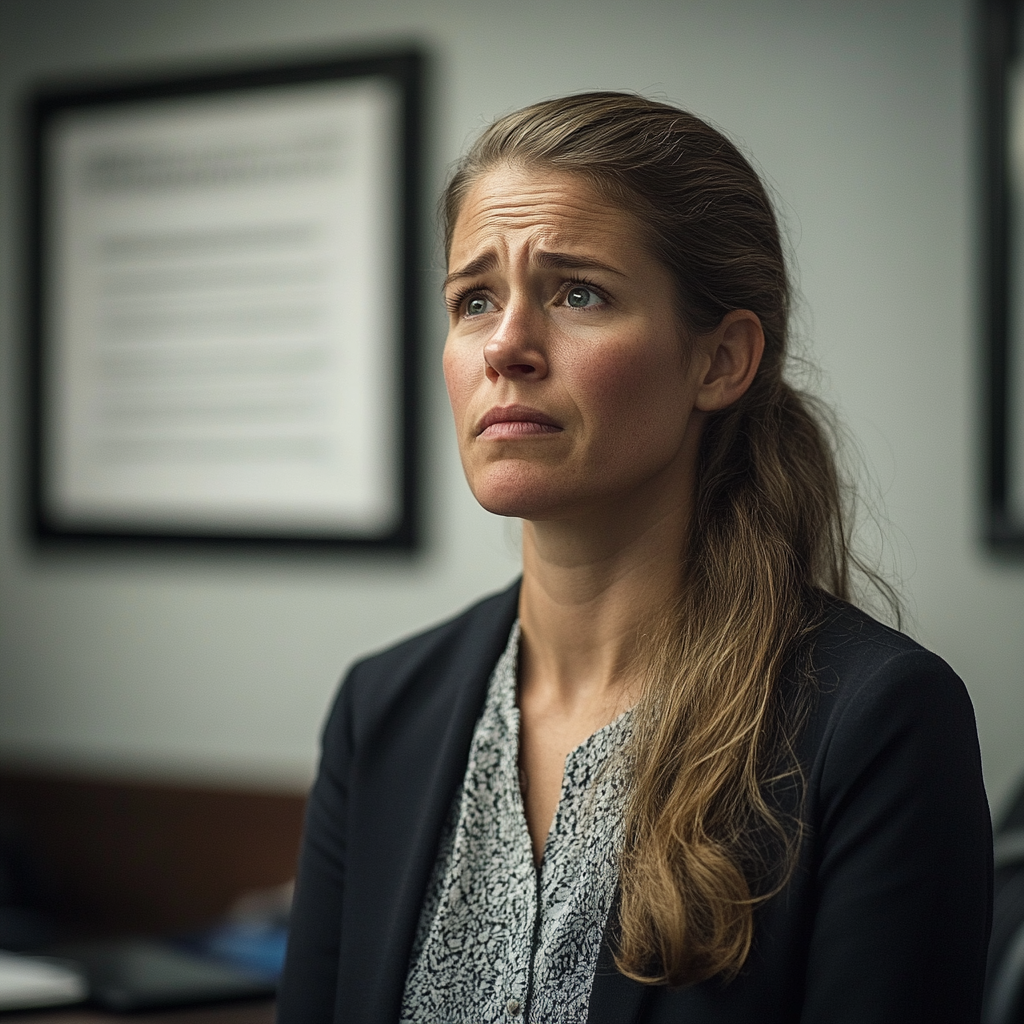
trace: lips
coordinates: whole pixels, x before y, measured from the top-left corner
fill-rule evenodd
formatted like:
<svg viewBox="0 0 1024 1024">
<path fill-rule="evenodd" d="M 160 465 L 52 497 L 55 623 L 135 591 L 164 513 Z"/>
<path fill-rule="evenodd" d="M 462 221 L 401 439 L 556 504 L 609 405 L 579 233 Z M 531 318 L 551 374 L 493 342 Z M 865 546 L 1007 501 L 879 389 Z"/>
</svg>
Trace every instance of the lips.
<svg viewBox="0 0 1024 1024">
<path fill-rule="evenodd" d="M 476 433 L 477 437 L 494 438 L 510 438 L 536 436 L 561 432 L 563 428 L 553 419 L 541 411 L 523 405 L 509 405 L 493 408 L 486 413 L 477 424 Z"/>
</svg>

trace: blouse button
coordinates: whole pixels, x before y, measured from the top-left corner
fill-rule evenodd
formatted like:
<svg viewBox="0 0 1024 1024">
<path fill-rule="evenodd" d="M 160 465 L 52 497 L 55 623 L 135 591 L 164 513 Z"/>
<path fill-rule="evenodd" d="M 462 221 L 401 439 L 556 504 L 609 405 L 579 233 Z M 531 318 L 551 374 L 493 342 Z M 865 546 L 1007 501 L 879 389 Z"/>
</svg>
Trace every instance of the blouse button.
<svg viewBox="0 0 1024 1024">
<path fill-rule="evenodd" d="M 521 1004 L 516 998 L 510 998 L 507 1003 L 507 1011 L 513 1016 L 518 1016 L 521 1010 Z"/>
</svg>

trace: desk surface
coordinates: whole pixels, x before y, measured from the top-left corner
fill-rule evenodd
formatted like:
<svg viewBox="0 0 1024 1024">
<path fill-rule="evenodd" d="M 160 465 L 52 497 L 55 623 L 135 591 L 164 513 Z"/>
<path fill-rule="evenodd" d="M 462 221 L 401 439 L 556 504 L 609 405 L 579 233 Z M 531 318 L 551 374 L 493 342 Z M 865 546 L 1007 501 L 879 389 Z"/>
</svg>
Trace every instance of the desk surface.
<svg viewBox="0 0 1024 1024">
<path fill-rule="evenodd" d="M 263 1000 L 258 1002 L 237 1003 L 219 1006 L 133 1014 L 109 1014 L 87 1009 L 64 1009 L 41 1013 L 37 1011 L 27 1014 L 0 1014 L 0 1024 L 115 1024 L 130 1024 L 132 1020 L 154 1024 L 274 1024 L 274 1001 Z"/>
</svg>

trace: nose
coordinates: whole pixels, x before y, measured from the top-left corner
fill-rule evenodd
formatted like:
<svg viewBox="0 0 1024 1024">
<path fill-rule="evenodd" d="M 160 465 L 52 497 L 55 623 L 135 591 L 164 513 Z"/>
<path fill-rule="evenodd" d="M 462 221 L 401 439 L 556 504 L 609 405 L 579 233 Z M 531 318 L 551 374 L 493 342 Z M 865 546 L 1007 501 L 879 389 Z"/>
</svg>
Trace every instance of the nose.
<svg viewBox="0 0 1024 1024">
<path fill-rule="evenodd" d="M 508 309 L 495 332 L 484 346 L 483 353 L 488 377 L 493 383 L 502 377 L 523 382 L 542 379 L 548 374 L 548 366 L 543 339 L 544 329 L 540 317 L 521 307 Z"/>
</svg>

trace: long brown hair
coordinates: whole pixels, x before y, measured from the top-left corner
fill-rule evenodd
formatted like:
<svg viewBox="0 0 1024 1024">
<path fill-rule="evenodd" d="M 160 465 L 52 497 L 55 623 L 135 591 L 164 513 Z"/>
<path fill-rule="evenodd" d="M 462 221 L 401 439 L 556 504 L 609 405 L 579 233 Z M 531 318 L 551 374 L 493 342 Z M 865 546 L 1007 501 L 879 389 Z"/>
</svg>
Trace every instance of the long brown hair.
<svg viewBox="0 0 1024 1024">
<path fill-rule="evenodd" d="M 848 599 L 851 569 L 861 565 L 850 551 L 844 496 L 826 418 L 813 400 L 786 382 L 791 291 L 776 216 L 762 183 L 747 160 L 723 134 L 689 112 L 635 95 L 600 91 L 542 102 L 503 117 L 486 129 L 457 167 L 442 198 L 446 251 L 466 192 L 486 170 L 507 163 L 578 173 L 612 202 L 638 217 L 652 254 L 676 277 L 682 322 L 690 333 L 710 332 L 730 310 L 747 309 L 759 316 L 765 335 L 765 351 L 754 381 L 740 400 L 708 419 L 701 441 L 696 491 L 677 607 L 652 628 L 644 693 L 633 713 L 630 793 L 625 811 L 616 960 L 620 971 L 639 981 L 680 985 L 738 972 L 751 948 L 754 908 L 785 885 L 802 839 L 798 811 L 782 812 L 770 793 L 787 780 L 800 792 L 802 779 L 792 748 L 808 701 L 782 695 L 783 676 L 807 682 L 806 641 L 824 614 L 826 592 Z"/>
</svg>

